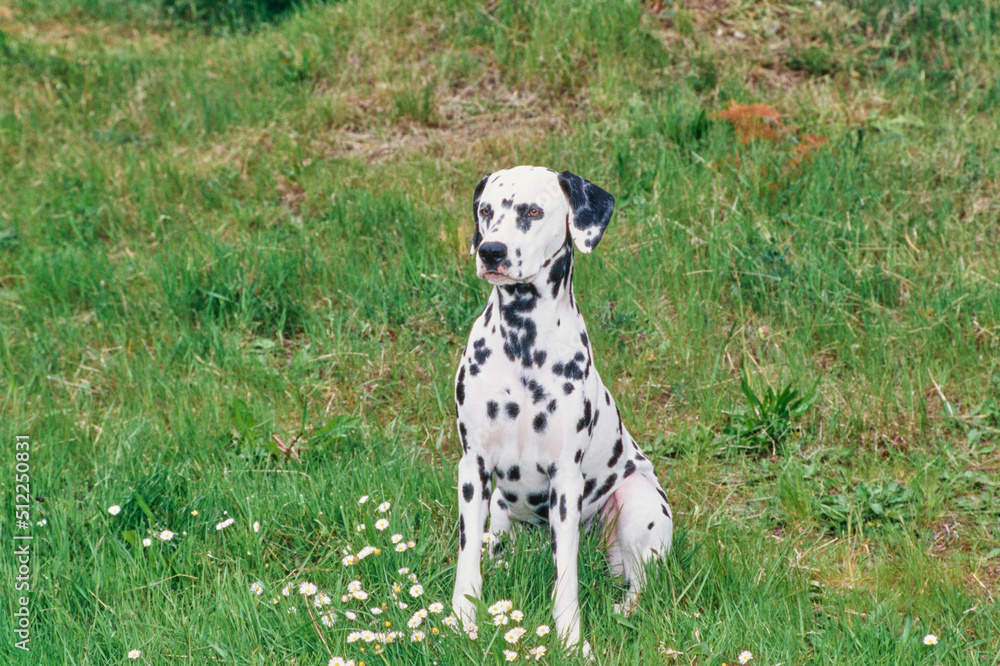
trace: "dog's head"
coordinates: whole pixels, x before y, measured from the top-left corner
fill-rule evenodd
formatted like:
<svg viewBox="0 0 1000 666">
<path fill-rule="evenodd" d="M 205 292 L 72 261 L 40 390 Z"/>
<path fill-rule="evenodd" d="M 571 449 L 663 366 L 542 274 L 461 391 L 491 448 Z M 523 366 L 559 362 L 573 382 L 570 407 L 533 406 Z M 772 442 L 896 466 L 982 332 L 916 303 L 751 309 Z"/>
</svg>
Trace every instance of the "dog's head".
<svg viewBox="0 0 1000 666">
<path fill-rule="evenodd" d="M 473 209 L 475 229 L 470 252 L 476 256 L 477 275 L 496 285 L 527 283 L 535 279 L 547 261 L 560 252 L 570 241 L 583 253 L 590 253 L 600 240 L 613 212 L 614 200 L 609 193 L 586 180 L 568 171 L 560 173 L 542 167 L 519 166 L 483 176 L 475 191 Z"/>
</svg>

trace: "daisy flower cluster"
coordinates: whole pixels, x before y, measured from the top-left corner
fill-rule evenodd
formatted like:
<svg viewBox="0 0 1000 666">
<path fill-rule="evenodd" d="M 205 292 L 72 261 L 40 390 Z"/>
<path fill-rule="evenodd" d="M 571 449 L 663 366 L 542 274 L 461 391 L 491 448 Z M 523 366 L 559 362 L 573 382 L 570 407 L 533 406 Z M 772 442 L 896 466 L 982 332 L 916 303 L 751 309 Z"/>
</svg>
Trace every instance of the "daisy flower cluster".
<svg viewBox="0 0 1000 666">
<path fill-rule="evenodd" d="M 349 540 L 364 539 L 360 544 L 343 544 L 340 554 L 343 575 L 336 587 L 325 590 L 307 580 L 283 581 L 272 596 L 268 595 L 264 581 L 256 581 L 249 585 L 249 593 L 281 614 L 295 617 L 294 622 L 310 624 L 326 644 L 344 639 L 352 654 L 332 656 L 328 664 L 342 666 L 398 658 L 411 649 L 430 654 L 443 649 L 453 654 L 457 641 L 465 641 L 465 649 L 472 645 L 466 641 L 478 639 L 480 628 L 472 623 L 463 624 L 442 601 L 433 598 L 416 572 L 406 565 L 405 554 L 417 545 L 392 528 L 395 521 L 391 503 L 372 501 L 369 495 L 358 499 L 360 510 L 357 520 L 352 520 L 344 534 Z M 501 646 L 505 661 L 542 660 L 549 649 L 541 642 L 550 632 L 546 624 L 531 630 L 523 626 L 524 614 L 507 599 L 489 606 L 489 619 L 481 624 L 489 627 L 491 639 L 481 641 L 484 650 L 492 652 Z"/>
<path fill-rule="evenodd" d="M 491 623 L 496 627 L 503 628 L 509 625 L 515 625 L 503 632 L 503 639 L 509 647 L 502 651 L 506 662 L 516 662 L 521 656 L 517 649 L 525 651 L 528 658 L 540 661 L 545 655 L 548 649 L 543 645 L 538 645 L 529 648 L 525 641 L 521 640 L 530 632 L 521 625 L 525 615 L 521 610 L 515 609 L 511 600 L 500 600 L 488 607 L 487 611 L 491 617 Z M 534 632 L 535 637 L 543 638 L 550 633 L 550 628 L 544 624 L 537 627 Z"/>
</svg>

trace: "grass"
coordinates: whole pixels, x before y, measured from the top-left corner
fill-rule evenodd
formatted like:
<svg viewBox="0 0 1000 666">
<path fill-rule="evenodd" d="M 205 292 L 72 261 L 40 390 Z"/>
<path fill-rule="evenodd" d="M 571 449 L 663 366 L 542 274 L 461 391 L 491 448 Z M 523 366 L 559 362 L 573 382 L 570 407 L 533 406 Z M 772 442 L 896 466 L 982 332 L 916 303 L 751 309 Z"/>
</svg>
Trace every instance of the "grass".
<svg viewBox="0 0 1000 666">
<path fill-rule="evenodd" d="M 435 614 L 426 618 L 427 641 L 400 641 L 379 655 L 346 638 L 375 617 L 349 621 L 341 611 L 386 602 L 385 618 L 401 629 L 416 607 L 450 598 L 456 548 L 453 365 L 488 291 L 469 265 L 467 203 L 481 174 L 523 162 L 574 170 L 617 195 L 617 212 L 599 250 L 577 263 L 577 290 L 605 380 L 664 482 L 679 522 L 676 546 L 632 617 L 611 615 L 621 587 L 607 575 L 591 536 L 582 558 L 583 631 L 602 663 L 733 663 L 743 649 L 768 664 L 1000 664 L 1000 235 L 999 12 L 986 1 L 716 3 L 422 2 L 265 4 L 239 21 L 194 3 L 0 2 L 0 361 L 5 507 L 15 506 L 15 436 L 30 436 L 31 652 L 0 644 L 4 663 L 123 663 L 133 648 L 150 664 L 182 659 L 236 663 L 326 663 L 333 653 L 372 663 L 502 663 L 505 640 L 483 625 L 477 642 L 453 637 Z M 485 582 L 485 602 L 512 598 L 529 630 L 550 620 L 551 558 L 543 534 L 526 531 Z M 331 595 L 339 618 L 331 629 L 312 619 L 302 597 L 279 590 L 309 580 Z M 391 604 L 390 591 L 407 565 L 426 590 L 406 611 Z M 544 643 L 550 664 L 579 661 L 531 632 L 519 651 Z M 0 560 L 9 612 L 17 611 L 14 559 Z M 366 603 L 340 601 L 355 578 L 371 596 Z M 350 568 L 341 559 L 369 544 L 382 550 Z M 374 529 L 381 501 L 391 501 L 389 530 Z M 395 532 L 416 545 L 398 554 L 388 537 Z M 20 532 L 4 510 L 4 535 Z"/>
</svg>

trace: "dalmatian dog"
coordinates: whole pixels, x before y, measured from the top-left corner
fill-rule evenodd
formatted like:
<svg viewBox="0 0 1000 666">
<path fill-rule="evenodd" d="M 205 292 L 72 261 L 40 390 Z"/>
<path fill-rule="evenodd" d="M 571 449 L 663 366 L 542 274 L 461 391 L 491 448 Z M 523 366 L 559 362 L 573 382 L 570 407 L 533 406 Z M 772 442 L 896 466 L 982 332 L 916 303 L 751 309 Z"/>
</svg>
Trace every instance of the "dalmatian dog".
<svg viewBox="0 0 1000 666">
<path fill-rule="evenodd" d="M 455 390 L 462 455 L 458 468 L 459 550 L 452 604 L 457 615 L 468 625 L 475 625 L 475 599 L 481 594 L 481 555 L 484 539 L 491 543 L 490 556 L 499 535 L 512 535 L 512 521 L 549 526 L 555 567 L 553 622 L 565 646 L 579 647 L 578 558 L 581 526 L 600 525 L 611 572 L 625 577 L 628 589 L 624 602 L 616 607 L 626 613 L 634 607 L 644 582 L 644 562 L 665 556 L 671 545 L 673 525 L 671 510 L 652 465 L 624 427 L 616 403 L 595 369 L 586 325 L 574 297 L 572 281 L 574 250 L 589 254 L 599 243 L 613 213 L 614 199 L 609 193 L 575 174 L 531 166 L 520 166 L 484 176 L 474 192 L 473 211 L 475 230 L 470 253 L 476 256 L 477 276 L 494 285 L 485 309 L 475 322 L 457 371 Z"/>
</svg>

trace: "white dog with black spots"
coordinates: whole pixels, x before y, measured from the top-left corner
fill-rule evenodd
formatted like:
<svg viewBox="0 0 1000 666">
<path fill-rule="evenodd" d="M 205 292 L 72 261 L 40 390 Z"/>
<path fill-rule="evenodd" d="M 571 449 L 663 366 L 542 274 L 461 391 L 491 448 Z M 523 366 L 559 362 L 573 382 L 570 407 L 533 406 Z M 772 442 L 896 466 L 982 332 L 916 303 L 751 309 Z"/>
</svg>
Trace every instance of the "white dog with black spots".
<svg viewBox="0 0 1000 666">
<path fill-rule="evenodd" d="M 481 596 L 481 553 L 484 536 L 512 535 L 512 521 L 549 526 L 555 567 L 554 620 L 558 635 L 567 647 L 579 647 L 578 556 L 581 526 L 600 525 L 611 571 L 625 577 L 629 589 L 620 611 L 631 611 L 645 582 L 644 563 L 666 555 L 671 545 L 673 522 L 666 496 L 648 460 L 623 425 L 616 403 L 595 369 L 586 326 L 574 297 L 572 279 L 574 249 L 590 254 L 602 237 L 615 207 L 612 195 L 573 173 L 523 165 L 485 176 L 475 190 L 473 209 L 475 231 L 470 252 L 476 256 L 477 275 L 494 285 L 485 309 L 474 324 L 458 368 L 455 389 L 462 454 L 458 469 L 459 551 L 452 605 L 465 623 L 475 623 L 474 598 Z"/>
</svg>

